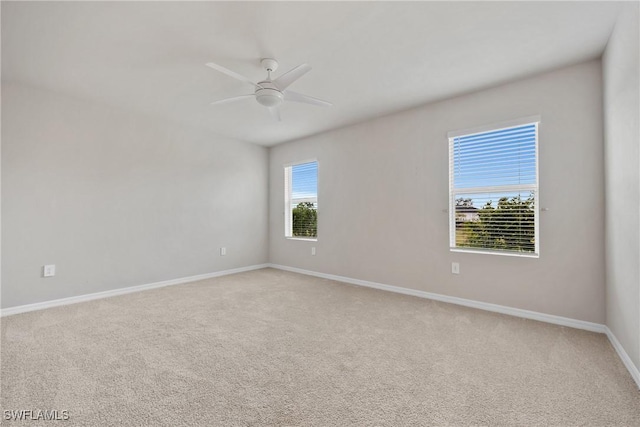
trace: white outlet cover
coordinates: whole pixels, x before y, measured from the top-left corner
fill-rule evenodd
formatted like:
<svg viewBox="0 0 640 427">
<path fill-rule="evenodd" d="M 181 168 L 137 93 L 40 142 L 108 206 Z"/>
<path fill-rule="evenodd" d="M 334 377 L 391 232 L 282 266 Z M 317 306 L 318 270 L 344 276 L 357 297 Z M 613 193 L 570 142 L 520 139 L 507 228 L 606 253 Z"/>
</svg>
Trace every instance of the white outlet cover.
<svg viewBox="0 0 640 427">
<path fill-rule="evenodd" d="M 226 247 L 222 247 L 221 249 L 220 247 L 220 254 L 221 256 L 225 256 L 226 254 Z"/>
<path fill-rule="evenodd" d="M 316 249 L 317 248 L 313 247 L 311 249 L 311 255 L 315 256 L 316 254 Z"/>
<path fill-rule="evenodd" d="M 458 262 L 452 262 L 451 267 L 452 274 L 460 274 L 460 266 Z"/>
<path fill-rule="evenodd" d="M 44 265 L 43 268 L 43 276 L 46 277 L 50 277 L 55 276 L 55 265 Z"/>
</svg>

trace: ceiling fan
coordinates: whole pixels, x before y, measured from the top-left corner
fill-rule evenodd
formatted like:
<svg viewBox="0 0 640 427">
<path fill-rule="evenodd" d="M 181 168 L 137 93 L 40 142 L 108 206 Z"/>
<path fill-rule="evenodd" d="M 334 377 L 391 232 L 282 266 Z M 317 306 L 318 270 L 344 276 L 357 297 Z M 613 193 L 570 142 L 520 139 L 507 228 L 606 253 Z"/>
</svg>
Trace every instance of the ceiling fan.
<svg viewBox="0 0 640 427">
<path fill-rule="evenodd" d="M 267 107 L 274 119 L 279 121 L 281 120 L 279 106 L 284 101 L 291 101 L 309 104 L 319 106 L 331 106 L 333 105 L 329 102 L 289 90 L 288 87 L 306 73 L 310 71 L 311 67 L 307 64 L 300 65 L 272 80 L 270 75 L 278 68 L 278 63 L 275 59 L 265 58 L 260 61 L 262 66 L 267 72 L 267 78 L 257 83 L 246 77 L 222 66 L 211 62 L 206 65 L 218 71 L 242 81 L 252 84 L 255 88 L 254 94 L 247 94 L 215 101 L 210 105 L 218 105 L 237 101 L 252 97 L 260 104 Z"/>
</svg>

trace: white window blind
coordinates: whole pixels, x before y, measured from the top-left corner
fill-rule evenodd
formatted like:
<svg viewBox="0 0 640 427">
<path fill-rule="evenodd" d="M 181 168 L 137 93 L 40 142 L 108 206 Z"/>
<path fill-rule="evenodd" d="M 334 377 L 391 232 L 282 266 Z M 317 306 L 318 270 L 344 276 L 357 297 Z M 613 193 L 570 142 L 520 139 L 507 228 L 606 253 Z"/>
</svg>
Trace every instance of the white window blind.
<svg viewBox="0 0 640 427">
<path fill-rule="evenodd" d="M 317 216 L 318 200 L 317 195 L 318 161 L 303 163 L 291 165 L 284 168 L 285 184 L 285 237 L 292 237 L 313 239 L 317 238 Z"/>
<path fill-rule="evenodd" d="M 537 255 L 539 251 L 538 164 L 537 154 L 538 138 L 538 121 L 480 132 L 450 136 L 449 140 L 450 198 L 450 246 L 452 250 L 465 250 L 516 255 Z"/>
</svg>

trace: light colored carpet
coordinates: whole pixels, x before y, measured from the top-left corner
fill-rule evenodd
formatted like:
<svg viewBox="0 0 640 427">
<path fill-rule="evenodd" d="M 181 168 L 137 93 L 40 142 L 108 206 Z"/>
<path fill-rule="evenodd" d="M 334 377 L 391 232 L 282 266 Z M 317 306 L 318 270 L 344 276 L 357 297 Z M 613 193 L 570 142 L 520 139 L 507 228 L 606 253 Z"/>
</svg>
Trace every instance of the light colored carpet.
<svg viewBox="0 0 640 427">
<path fill-rule="evenodd" d="M 267 269 L 2 318 L 1 405 L 3 409 L 50 409 L 69 410 L 70 421 L 32 423 L 36 425 L 93 426 L 237 426 L 261 425 L 330 426 L 477 425 L 508 426 L 640 425 L 640 393 L 604 335 L 566 328 L 453 305 L 334 282 L 271 269 Z M 5 421 L 7 425 L 27 425 L 23 423 Z"/>
</svg>

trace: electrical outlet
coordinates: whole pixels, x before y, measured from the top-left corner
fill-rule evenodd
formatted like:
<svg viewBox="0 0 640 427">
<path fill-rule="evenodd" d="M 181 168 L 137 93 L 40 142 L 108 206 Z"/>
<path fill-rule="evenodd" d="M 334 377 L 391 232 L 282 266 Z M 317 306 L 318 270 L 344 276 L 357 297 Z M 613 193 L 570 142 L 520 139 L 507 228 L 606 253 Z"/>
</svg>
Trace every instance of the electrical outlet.
<svg viewBox="0 0 640 427">
<path fill-rule="evenodd" d="M 316 255 L 316 247 L 312 247 L 311 250 L 311 255 L 314 256 Z"/>
<path fill-rule="evenodd" d="M 452 274 L 460 274 L 460 266 L 458 262 L 452 262 L 451 266 L 451 270 Z"/>
<path fill-rule="evenodd" d="M 44 265 L 43 268 L 43 277 L 51 277 L 55 276 L 55 265 Z"/>
<path fill-rule="evenodd" d="M 225 256 L 227 253 L 226 247 L 221 247 L 220 250 L 220 256 Z"/>
</svg>

